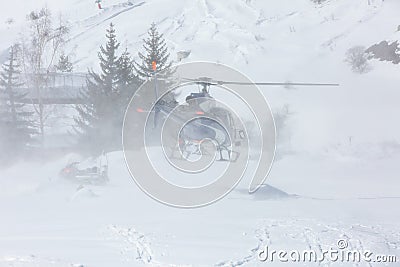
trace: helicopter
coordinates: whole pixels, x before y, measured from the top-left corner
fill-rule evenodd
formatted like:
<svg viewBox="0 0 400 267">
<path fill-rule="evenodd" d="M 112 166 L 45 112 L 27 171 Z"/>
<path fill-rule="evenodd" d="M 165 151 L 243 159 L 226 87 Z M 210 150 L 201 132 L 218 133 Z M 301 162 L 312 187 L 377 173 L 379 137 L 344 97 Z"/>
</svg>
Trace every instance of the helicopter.
<svg viewBox="0 0 400 267">
<path fill-rule="evenodd" d="M 196 79 L 190 78 L 181 78 L 181 80 L 186 82 L 186 85 L 199 85 L 199 91 L 190 93 L 185 99 L 186 103 L 182 105 L 172 104 L 162 98 L 156 102 L 152 111 L 154 114 L 154 128 L 159 127 L 172 113 L 172 120 L 185 125 L 179 132 L 178 140 L 175 151 L 179 151 L 182 158 L 188 159 L 192 156 L 200 156 L 205 152 L 201 150 L 200 145 L 203 140 L 207 139 L 213 142 L 219 155 L 218 161 L 227 161 L 234 162 L 239 158 L 240 154 L 232 149 L 233 144 L 238 147 L 246 137 L 246 131 L 238 126 L 240 124 L 235 117 L 226 107 L 219 105 L 210 92 L 211 88 L 215 86 L 233 85 L 280 86 L 339 86 L 339 84 L 331 83 L 308 83 L 278 82 L 245 82 L 214 80 L 208 77 L 200 77 Z M 192 116 L 197 118 L 188 121 L 184 119 Z M 209 118 L 218 118 L 216 120 Z"/>
</svg>

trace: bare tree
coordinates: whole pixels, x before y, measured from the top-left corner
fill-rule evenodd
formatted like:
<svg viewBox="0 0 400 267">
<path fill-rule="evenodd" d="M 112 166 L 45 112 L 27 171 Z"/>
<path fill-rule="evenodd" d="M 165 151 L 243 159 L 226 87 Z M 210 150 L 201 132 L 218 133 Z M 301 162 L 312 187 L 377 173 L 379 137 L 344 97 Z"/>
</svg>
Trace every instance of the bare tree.
<svg viewBox="0 0 400 267">
<path fill-rule="evenodd" d="M 62 49 L 68 35 L 69 29 L 63 21 L 60 15 L 58 22 L 54 25 L 52 14 L 48 8 L 44 7 L 39 11 L 32 11 L 27 17 L 29 24 L 29 34 L 23 37 L 22 42 L 22 55 L 25 75 L 27 80 L 26 83 L 33 87 L 36 101 L 33 103 L 34 109 L 38 117 L 38 126 L 43 144 L 45 133 L 45 123 L 50 113 L 44 102 L 45 92 L 49 85 L 49 73 L 53 71 L 55 59 L 63 52 Z"/>
<path fill-rule="evenodd" d="M 360 73 L 364 73 L 370 71 L 370 67 L 368 63 L 368 55 L 364 46 L 355 46 L 351 48 L 346 52 L 346 54 L 345 61 L 349 64 L 354 72 Z"/>
</svg>

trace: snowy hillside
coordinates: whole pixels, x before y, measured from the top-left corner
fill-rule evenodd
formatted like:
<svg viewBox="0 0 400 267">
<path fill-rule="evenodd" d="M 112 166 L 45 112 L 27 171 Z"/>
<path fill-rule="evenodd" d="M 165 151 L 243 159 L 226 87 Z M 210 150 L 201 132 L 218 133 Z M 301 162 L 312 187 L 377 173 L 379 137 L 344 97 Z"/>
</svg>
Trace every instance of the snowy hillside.
<svg viewBox="0 0 400 267">
<path fill-rule="evenodd" d="M 77 71 L 85 71 L 89 68 L 98 69 L 97 54 L 99 46 L 105 42 L 105 30 L 111 22 L 115 24 L 118 36 L 122 43 L 122 49 L 127 48 L 135 57 L 142 46 L 142 41 L 150 24 L 156 22 L 167 40 L 174 61 L 178 51 L 191 51 L 190 56 L 181 62 L 200 61 L 220 62 L 235 67 L 255 81 L 287 81 L 336 82 L 341 84 L 340 88 L 300 88 L 296 90 L 285 90 L 278 88 L 261 88 L 273 109 L 281 109 L 286 103 L 294 114 L 292 125 L 292 144 L 295 150 L 325 149 L 327 145 L 334 146 L 338 143 L 346 143 L 349 138 L 362 145 L 372 142 L 399 142 L 400 128 L 391 122 L 399 111 L 397 103 L 400 65 L 374 60 L 370 62 L 372 69 L 369 73 L 361 75 L 352 72 L 350 66 L 344 61 L 346 52 L 349 48 L 359 45 L 369 47 L 385 40 L 392 41 L 400 39 L 398 12 L 400 3 L 395 0 L 352 0 L 325 1 L 318 5 L 309 0 L 261 1 L 251 1 L 237 0 L 226 3 L 205 0 L 191 1 L 166 1 L 158 0 L 138 1 L 104 0 L 102 11 L 91 1 L 67 1 L 47 2 L 48 7 L 57 15 L 61 12 L 72 28 L 66 52 L 72 56 Z M 1 38 L 0 49 L 4 49 L 17 39 L 24 25 L 25 14 L 32 10 L 41 8 L 45 1 L 16 1 L 8 4 L 0 11 L 3 18 L 13 22 L 0 25 L 0 34 L 8 38 Z"/>
<path fill-rule="evenodd" d="M 346 239 L 352 249 L 372 251 L 377 254 L 394 255 L 400 260 L 400 230 L 398 208 L 400 204 L 400 123 L 400 64 L 374 59 L 369 60 L 370 70 L 362 74 L 354 72 L 345 60 L 347 50 L 357 45 L 368 48 L 383 41 L 400 41 L 400 0 L 327 0 L 318 5 L 310 0 L 173 0 L 102 0 L 103 9 L 99 10 L 93 0 L 16 0 L 3 3 L 0 9 L 0 63 L 7 57 L 6 49 L 21 38 L 20 33 L 26 30 L 26 14 L 47 5 L 54 15 L 62 14 L 71 28 L 65 51 L 71 58 L 77 71 L 86 72 L 89 67 L 98 70 L 97 50 L 105 41 L 105 29 L 113 22 L 121 44 L 120 52 L 127 48 L 136 60 L 150 24 L 155 22 L 166 39 L 173 60 L 178 63 L 177 52 L 190 51 L 190 55 L 180 62 L 205 61 L 219 62 L 233 67 L 254 81 L 277 82 L 338 82 L 340 87 L 259 87 L 275 113 L 283 112 L 288 116 L 278 137 L 277 156 L 266 185 L 254 195 L 247 194 L 248 176 L 233 193 L 216 204 L 197 210 L 181 210 L 165 206 L 151 199 L 141 192 L 129 175 L 122 152 L 109 153 L 109 183 L 94 185 L 59 178 L 59 171 L 77 155 L 67 155 L 44 163 L 38 159 L 28 162 L 20 162 L 9 168 L 0 170 L 0 266 L 81 267 L 140 266 L 285 266 L 260 262 L 255 253 L 265 245 L 271 245 L 275 249 L 323 249 L 335 246 L 339 239 Z M 68 132 L 71 128 L 71 106 L 59 109 L 68 117 L 61 120 L 51 117 L 57 127 L 52 133 Z M 292 266 L 398 266 L 398 262 L 393 264 L 339 263 L 327 262 Z"/>
</svg>

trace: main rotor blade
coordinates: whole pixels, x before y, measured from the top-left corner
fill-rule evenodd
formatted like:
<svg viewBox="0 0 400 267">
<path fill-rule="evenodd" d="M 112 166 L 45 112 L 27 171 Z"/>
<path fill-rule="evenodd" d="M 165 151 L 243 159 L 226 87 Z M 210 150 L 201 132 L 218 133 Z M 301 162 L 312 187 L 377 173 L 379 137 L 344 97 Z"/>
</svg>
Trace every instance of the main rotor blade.
<svg viewBox="0 0 400 267">
<path fill-rule="evenodd" d="M 253 83 L 249 82 L 250 83 L 242 82 L 230 82 L 218 81 L 218 84 L 224 85 L 222 84 L 230 85 L 228 84 L 245 85 L 251 85 L 270 86 L 339 86 L 339 84 L 323 83 L 295 83 L 287 82 L 283 83 L 269 82 L 257 82 Z"/>
<path fill-rule="evenodd" d="M 216 84 L 215 85 L 219 84 L 217 83 L 219 82 L 212 80 L 213 79 L 203 77 L 203 78 L 194 79 L 190 78 L 182 78 L 180 79 L 184 80 L 197 83 Z"/>
<path fill-rule="evenodd" d="M 271 86 L 339 86 L 339 84 L 329 83 L 298 83 L 286 82 L 282 83 L 270 82 L 244 82 L 224 81 L 218 81 L 210 79 L 204 78 L 204 80 L 200 79 L 197 79 L 181 78 L 188 81 L 196 82 L 194 83 L 200 83 L 214 85 L 230 85 L 228 84 L 237 85 L 250 85 Z"/>
</svg>

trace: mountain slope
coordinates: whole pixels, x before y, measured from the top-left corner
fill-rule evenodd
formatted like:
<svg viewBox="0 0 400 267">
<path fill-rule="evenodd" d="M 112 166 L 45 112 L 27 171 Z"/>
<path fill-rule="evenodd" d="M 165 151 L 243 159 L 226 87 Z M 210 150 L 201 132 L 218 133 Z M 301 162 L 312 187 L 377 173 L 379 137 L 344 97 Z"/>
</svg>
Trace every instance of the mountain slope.
<svg viewBox="0 0 400 267">
<path fill-rule="evenodd" d="M 122 49 L 127 48 L 136 57 L 142 46 L 142 41 L 150 24 L 155 21 L 167 40 L 172 59 L 176 61 L 176 53 L 180 51 L 191 51 L 190 56 L 182 61 L 214 61 L 233 66 L 253 79 L 259 81 L 337 82 L 342 85 L 338 88 L 302 88 L 298 90 L 284 90 L 277 88 L 261 88 L 273 109 L 280 109 L 286 104 L 295 118 L 290 122 L 292 147 L 296 150 L 319 150 L 342 143 L 347 143 L 349 138 L 360 144 L 386 142 L 399 142 L 400 127 L 392 123 L 400 109 L 397 103 L 400 65 L 395 65 L 388 62 L 371 61 L 372 71 L 362 75 L 354 73 L 344 60 L 346 51 L 357 44 L 368 47 L 385 40 L 394 41 L 400 38 L 398 15 L 400 2 L 396 0 L 349 0 L 326 1 L 319 5 L 309 0 L 284 0 L 280 1 L 238 0 L 223 2 L 204 0 L 180 0 L 176 1 L 148 0 L 142 1 L 104 0 L 102 11 L 91 1 L 64 1 L 48 2 L 47 5 L 55 15 L 61 12 L 71 26 L 70 39 L 65 51 L 70 54 L 78 71 L 85 71 L 89 68 L 98 69 L 97 54 L 99 46 L 105 42 L 105 30 L 111 22 L 116 25 L 117 35 L 122 44 Z M 12 18 L 13 22 L 0 26 L 0 34 L 9 37 L 1 40 L 0 49 L 4 49 L 16 39 L 24 24 L 24 15 L 34 8 L 39 9 L 46 0 L 28 2 L 15 0 L 0 11 L 4 18 Z"/>
</svg>

